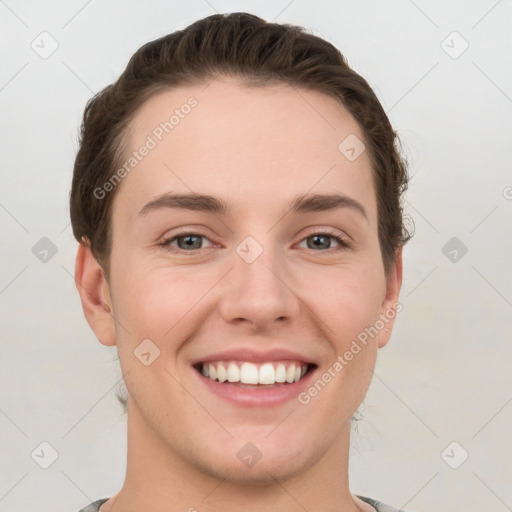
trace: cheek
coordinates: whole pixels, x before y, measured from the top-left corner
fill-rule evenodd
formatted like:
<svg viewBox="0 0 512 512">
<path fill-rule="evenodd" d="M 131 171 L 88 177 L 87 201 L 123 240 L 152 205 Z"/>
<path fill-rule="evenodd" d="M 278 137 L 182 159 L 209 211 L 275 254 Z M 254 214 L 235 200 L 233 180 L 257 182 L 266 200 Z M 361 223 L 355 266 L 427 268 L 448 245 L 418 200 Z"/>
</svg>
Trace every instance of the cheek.
<svg viewBox="0 0 512 512">
<path fill-rule="evenodd" d="M 337 348 L 341 349 L 348 342 L 355 338 L 366 328 L 378 319 L 381 305 L 385 295 L 385 282 L 383 276 L 379 272 L 373 271 L 368 266 L 352 266 L 347 268 L 331 269 L 322 276 L 317 276 L 315 292 L 309 294 L 309 301 L 311 306 L 330 330 L 329 338 L 334 339 Z"/>
<path fill-rule="evenodd" d="M 193 316 L 197 324 L 196 314 L 201 311 L 200 304 L 201 299 L 208 294 L 216 280 L 213 272 L 207 272 L 184 267 L 164 268 L 148 268 L 133 265 L 128 274 L 126 265 L 124 274 L 125 278 L 121 277 L 123 270 L 120 266 L 118 273 L 118 284 L 115 297 L 116 315 L 129 333 L 133 341 L 148 338 L 154 340 L 162 350 L 188 323 Z"/>
<path fill-rule="evenodd" d="M 315 294 L 310 295 L 310 304 L 321 321 L 317 323 L 322 326 L 326 338 L 331 346 L 330 355 L 318 377 L 322 382 L 316 381 L 306 392 L 309 398 L 318 395 L 319 399 L 311 398 L 315 413 L 321 417 L 329 411 L 324 421 L 330 421 L 334 409 L 340 422 L 345 422 L 360 404 L 366 394 L 370 384 L 377 354 L 377 337 L 369 334 L 369 329 L 378 319 L 383 296 L 383 278 L 366 267 L 360 269 L 353 267 L 332 272 L 328 279 L 316 281 L 322 285 Z"/>
</svg>

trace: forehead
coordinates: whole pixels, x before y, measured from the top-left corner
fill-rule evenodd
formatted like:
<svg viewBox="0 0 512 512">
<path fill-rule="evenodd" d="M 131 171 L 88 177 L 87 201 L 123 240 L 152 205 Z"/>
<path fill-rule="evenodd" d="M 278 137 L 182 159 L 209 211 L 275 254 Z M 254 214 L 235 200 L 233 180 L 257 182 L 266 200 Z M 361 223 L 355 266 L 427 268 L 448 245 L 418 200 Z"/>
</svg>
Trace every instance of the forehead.
<svg viewBox="0 0 512 512">
<path fill-rule="evenodd" d="M 363 136 L 357 122 L 337 100 L 319 92 L 293 88 L 285 84 L 262 87 L 248 87 L 225 78 L 219 78 L 206 85 L 189 85 L 158 92 L 144 103 L 130 124 L 125 162 L 137 152 L 137 161 L 124 178 L 115 201 L 142 207 L 144 201 L 165 192 L 206 193 L 228 199 L 235 195 L 242 204 L 253 204 L 258 198 L 266 204 L 308 192 L 341 192 L 367 203 L 374 203 L 370 160 L 365 150 L 356 160 L 350 160 L 340 148 L 344 141 L 363 141 Z M 373 214 L 373 204 L 368 204 L 369 213 Z"/>
</svg>

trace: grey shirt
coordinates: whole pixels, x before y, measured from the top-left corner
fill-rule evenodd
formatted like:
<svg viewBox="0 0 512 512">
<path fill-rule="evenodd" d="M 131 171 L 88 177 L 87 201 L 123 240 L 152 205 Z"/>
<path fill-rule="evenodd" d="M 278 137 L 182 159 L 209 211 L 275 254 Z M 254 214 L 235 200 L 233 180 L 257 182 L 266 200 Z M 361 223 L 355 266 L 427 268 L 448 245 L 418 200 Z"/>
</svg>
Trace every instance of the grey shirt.
<svg viewBox="0 0 512 512">
<path fill-rule="evenodd" d="M 397 509 L 370 498 L 358 495 L 355 496 L 359 497 L 363 501 L 371 505 L 375 508 L 377 512 L 405 512 Z M 78 512 L 99 512 L 99 507 L 110 498 L 103 498 L 105 499 L 100 499 L 90 504 Z"/>
</svg>

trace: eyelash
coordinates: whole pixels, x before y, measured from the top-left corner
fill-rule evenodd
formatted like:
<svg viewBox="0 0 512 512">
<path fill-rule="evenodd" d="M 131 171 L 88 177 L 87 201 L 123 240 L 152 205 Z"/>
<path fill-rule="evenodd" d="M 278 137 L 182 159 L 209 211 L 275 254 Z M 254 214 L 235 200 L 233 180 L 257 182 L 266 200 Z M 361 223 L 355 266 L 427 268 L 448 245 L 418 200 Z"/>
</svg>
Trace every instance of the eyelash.
<svg viewBox="0 0 512 512">
<path fill-rule="evenodd" d="M 345 250 L 351 248 L 351 244 L 343 237 L 328 230 L 314 232 L 309 234 L 300 241 L 301 242 L 315 236 L 326 236 L 335 240 L 340 245 L 337 247 L 331 247 L 327 249 L 318 251 L 321 252 L 330 252 L 332 249 L 337 250 Z M 171 243 L 180 238 L 188 236 L 192 236 L 204 238 L 210 241 L 208 237 L 200 233 L 184 231 L 186 232 L 179 233 L 169 238 L 165 239 L 157 245 L 171 252 L 174 252 L 169 249 Z M 204 248 L 198 249 L 186 250 L 178 248 L 174 248 L 179 252 L 183 254 L 192 254 L 200 251 Z"/>
</svg>

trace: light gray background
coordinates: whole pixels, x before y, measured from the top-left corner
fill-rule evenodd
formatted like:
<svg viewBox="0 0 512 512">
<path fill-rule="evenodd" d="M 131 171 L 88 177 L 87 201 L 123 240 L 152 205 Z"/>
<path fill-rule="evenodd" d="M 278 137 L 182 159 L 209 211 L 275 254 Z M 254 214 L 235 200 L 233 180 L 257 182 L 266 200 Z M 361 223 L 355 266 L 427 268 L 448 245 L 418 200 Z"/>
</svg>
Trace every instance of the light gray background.
<svg viewBox="0 0 512 512">
<path fill-rule="evenodd" d="M 512 8 L 511 0 L 451 1 L 239 1 L 85 1 L 47 2 L 3 0 L 0 4 L 1 193 L 0 198 L 1 250 L 0 297 L 1 314 L 0 405 L 0 511 L 27 510 L 71 512 L 120 490 L 124 477 L 126 444 L 125 421 L 115 397 L 120 375 L 115 351 L 98 343 L 85 321 L 72 276 L 76 246 L 70 229 L 67 203 L 80 116 L 88 98 L 119 76 L 132 53 L 143 43 L 188 25 L 197 19 L 218 12 L 249 11 L 266 19 L 302 25 L 335 44 L 374 88 L 403 141 L 413 177 L 407 197 L 407 210 L 416 223 L 416 235 L 405 251 L 405 275 L 401 298 L 403 305 L 391 342 L 380 351 L 375 377 L 361 411 L 364 415 L 352 437 L 351 490 L 409 510 L 445 512 L 457 510 L 496 512 L 512 510 L 512 389 L 511 382 L 512 258 L 512 174 L 511 170 L 512 82 L 510 67 Z M 39 260 L 31 250 L 42 237 L 48 237 L 59 251 L 45 263 Z M 455 236 L 468 248 L 468 253 L 453 263 L 441 250 Z M 46 60 L 31 48 L 32 41 L 48 49 L 51 40 L 40 41 L 44 30 L 60 45 Z M 454 441 L 443 457 L 455 466 L 466 450 L 470 457 L 457 469 L 452 469 L 440 454 Z M 47 441 L 59 455 L 46 471 L 38 465 L 52 461 Z M 457 58 L 453 58 L 463 49 L 464 39 L 470 47 Z"/>
</svg>

